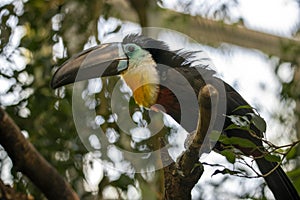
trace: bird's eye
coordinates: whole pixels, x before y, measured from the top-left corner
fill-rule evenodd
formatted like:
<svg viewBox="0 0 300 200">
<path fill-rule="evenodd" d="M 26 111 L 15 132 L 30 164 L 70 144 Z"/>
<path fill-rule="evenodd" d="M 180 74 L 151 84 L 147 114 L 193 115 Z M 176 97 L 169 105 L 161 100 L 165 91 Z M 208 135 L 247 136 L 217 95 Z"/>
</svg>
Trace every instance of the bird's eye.
<svg viewBox="0 0 300 200">
<path fill-rule="evenodd" d="M 128 53 L 129 52 L 131 52 L 135 51 L 135 46 L 131 45 L 130 44 L 127 48 Z"/>
</svg>

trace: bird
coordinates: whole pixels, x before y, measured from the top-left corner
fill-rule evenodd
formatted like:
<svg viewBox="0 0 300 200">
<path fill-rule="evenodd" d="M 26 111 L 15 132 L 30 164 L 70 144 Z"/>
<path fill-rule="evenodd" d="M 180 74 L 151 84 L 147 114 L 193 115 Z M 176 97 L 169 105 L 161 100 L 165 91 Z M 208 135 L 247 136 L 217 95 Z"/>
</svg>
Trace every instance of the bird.
<svg viewBox="0 0 300 200">
<path fill-rule="evenodd" d="M 262 174 L 268 174 L 264 178 L 268 186 L 277 200 L 294 199 L 300 199 L 298 193 L 293 184 L 281 167 L 276 162 L 272 162 L 268 160 L 263 156 L 266 152 L 261 139 L 263 136 L 263 130 L 252 124 L 250 126 L 252 133 L 246 130 L 242 130 L 237 128 L 228 129 L 228 127 L 234 123 L 229 117 L 223 117 L 233 115 L 250 117 L 256 112 L 239 93 L 232 87 L 220 78 L 216 76 L 216 72 L 205 65 L 195 63 L 196 52 L 181 50 L 171 50 L 165 42 L 138 34 L 130 34 L 125 36 L 122 42 L 104 43 L 86 50 L 72 57 L 68 60 L 55 72 L 51 81 L 51 86 L 53 89 L 79 81 L 93 78 L 115 76 L 120 75 L 124 81 L 133 92 L 133 97 L 135 101 L 139 106 L 154 110 L 160 110 L 169 115 L 184 128 L 189 132 L 195 130 L 197 122 L 199 110 L 197 103 L 197 97 L 200 91 L 206 84 L 210 84 L 220 92 L 216 123 L 212 126 L 219 129 L 227 137 L 234 137 L 248 140 L 255 144 L 256 148 L 246 147 L 242 145 L 235 144 L 235 147 L 248 156 L 252 156 L 255 160 Z M 216 150 L 222 150 L 225 145 L 218 141 L 214 148 Z"/>
</svg>

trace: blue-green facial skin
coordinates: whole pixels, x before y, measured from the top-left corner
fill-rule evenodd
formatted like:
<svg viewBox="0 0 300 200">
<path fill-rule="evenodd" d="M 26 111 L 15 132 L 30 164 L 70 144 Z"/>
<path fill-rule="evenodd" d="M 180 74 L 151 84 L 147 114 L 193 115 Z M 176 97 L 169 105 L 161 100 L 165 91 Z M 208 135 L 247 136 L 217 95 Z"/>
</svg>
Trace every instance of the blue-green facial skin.
<svg viewBox="0 0 300 200">
<path fill-rule="evenodd" d="M 130 59 L 132 59 L 139 58 L 137 57 L 141 52 L 142 51 L 144 50 L 142 48 L 135 44 L 126 44 L 123 46 L 124 52 Z"/>
<path fill-rule="evenodd" d="M 140 64 L 141 61 L 142 63 L 144 59 L 148 54 L 149 56 L 149 52 L 143 49 L 139 46 L 135 44 L 131 43 L 133 44 L 127 44 L 123 45 L 123 48 L 124 52 L 129 59 L 129 63 L 128 65 L 128 61 L 120 61 L 117 68 L 119 72 L 126 70 L 129 66 L 130 64 L 135 66 Z"/>
<path fill-rule="evenodd" d="M 120 60 L 122 61 L 119 61 L 117 68 L 117 71 L 120 72 L 121 72 L 127 69 L 128 67 L 128 61 L 124 60 Z"/>
</svg>

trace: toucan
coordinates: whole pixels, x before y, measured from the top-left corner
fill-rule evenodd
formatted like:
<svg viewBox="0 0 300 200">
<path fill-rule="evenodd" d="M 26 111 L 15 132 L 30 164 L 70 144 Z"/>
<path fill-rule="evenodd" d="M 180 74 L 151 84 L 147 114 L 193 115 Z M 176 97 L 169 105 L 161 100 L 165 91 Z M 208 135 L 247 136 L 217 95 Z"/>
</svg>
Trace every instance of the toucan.
<svg viewBox="0 0 300 200">
<path fill-rule="evenodd" d="M 169 115 L 189 132 L 194 130 L 198 116 L 199 108 L 193 99 L 197 98 L 200 91 L 206 84 L 210 84 L 220 92 L 217 117 L 214 127 L 221 126 L 221 132 L 228 137 L 234 137 L 249 140 L 257 146 L 254 148 L 244 147 L 235 143 L 235 147 L 245 154 L 254 158 L 262 174 L 269 174 L 264 177 L 268 186 L 277 200 L 296 199 L 300 199 L 298 193 L 290 180 L 281 167 L 277 167 L 278 162 L 272 162 L 264 157 L 266 151 L 261 140 L 264 131 L 251 124 L 251 133 L 246 130 L 236 128 L 228 128 L 234 121 L 227 117 L 222 122 L 221 117 L 232 115 L 251 117 L 255 112 L 238 92 L 228 84 L 216 76 L 214 71 L 205 65 L 195 62 L 195 52 L 180 50 L 172 51 L 165 42 L 157 40 L 137 34 L 130 34 L 125 36 L 122 42 L 105 43 L 86 50 L 74 56 L 65 62 L 54 74 L 50 85 L 54 89 L 74 82 L 94 78 L 120 75 L 133 92 L 133 98 L 138 105 L 149 109 L 160 110 Z M 221 150 L 225 146 L 217 142 L 215 146 L 215 150 Z"/>
</svg>

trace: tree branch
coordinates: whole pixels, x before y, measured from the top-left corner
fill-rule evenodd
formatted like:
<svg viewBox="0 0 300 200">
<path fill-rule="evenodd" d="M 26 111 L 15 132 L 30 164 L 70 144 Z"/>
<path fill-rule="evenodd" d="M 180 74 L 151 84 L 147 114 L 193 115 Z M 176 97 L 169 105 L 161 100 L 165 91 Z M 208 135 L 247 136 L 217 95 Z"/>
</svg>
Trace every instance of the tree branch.
<svg viewBox="0 0 300 200">
<path fill-rule="evenodd" d="M 200 110 L 197 129 L 195 133 L 192 137 L 191 143 L 188 147 L 186 151 L 178 158 L 177 162 L 173 162 L 173 163 L 164 168 L 165 186 L 165 199 L 191 199 L 191 191 L 200 178 L 204 170 L 202 165 L 199 161 L 201 147 L 203 147 L 206 135 L 210 132 L 209 125 L 215 121 L 218 98 L 218 92 L 212 85 L 208 84 L 201 89 L 198 99 Z M 167 152 L 162 152 L 162 162 L 168 162 L 169 159 L 171 159 Z"/>
<path fill-rule="evenodd" d="M 79 198 L 69 185 L 55 169 L 41 156 L 31 143 L 27 141 L 21 132 L 19 128 L 5 111 L 0 107 L 0 142 L 12 160 L 15 167 L 29 178 L 45 195 L 48 199 L 63 200 L 79 200 Z"/>
<path fill-rule="evenodd" d="M 217 47 L 224 43 L 232 44 L 246 48 L 259 50 L 269 55 L 274 55 L 281 58 L 282 60 L 295 62 L 295 56 L 299 52 L 300 46 L 300 40 L 296 38 L 290 38 L 282 37 L 249 29 L 241 24 L 226 24 L 221 21 L 216 21 L 204 18 L 200 16 L 194 16 L 177 12 L 169 9 L 161 8 L 151 1 L 148 4 L 147 14 L 148 24 L 149 27 L 161 27 L 177 31 L 186 34 L 197 41 L 208 45 Z M 114 16 L 123 20 L 127 20 L 135 22 L 138 22 L 138 18 L 136 14 L 126 2 L 118 0 L 114 0 L 110 2 L 116 12 L 110 12 L 111 16 Z M 121 3 L 126 5 L 119 6 Z"/>
</svg>

